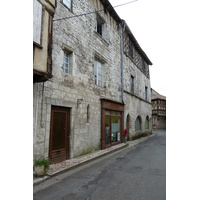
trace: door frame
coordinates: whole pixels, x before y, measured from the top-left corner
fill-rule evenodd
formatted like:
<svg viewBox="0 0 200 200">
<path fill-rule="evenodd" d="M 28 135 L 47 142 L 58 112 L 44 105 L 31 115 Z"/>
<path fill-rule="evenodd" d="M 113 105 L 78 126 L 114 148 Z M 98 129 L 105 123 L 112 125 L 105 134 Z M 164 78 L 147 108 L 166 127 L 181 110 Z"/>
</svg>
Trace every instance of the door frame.
<svg viewBox="0 0 200 200">
<path fill-rule="evenodd" d="M 64 147 L 65 154 L 65 161 L 66 160 L 69 159 L 70 151 L 69 153 L 70 149 L 70 108 L 67 107 L 57 106 L 52 105 L 51 107 L 51 111 L 50 128 L 50 132 L 49 149 L 49 157 L 52 164 L 57 163 L 58 163 L 59 161 L 60 160 L 58 158 L 58 162 L 55 161 L 55 163 L 52 159 L 52 145 L 53 129 L 53 113 L 55 112 L 66 113 L 66 122 L 65 127 L 68 127 L 65 130 L 65 149 Z M 60 163 L 61 162 L 64 161 L 64 160 L 61 160 Z"/>
<path fill-rule="evenodd" d="M 101 98 L 100 101 L 101 99 L 101 149 L 105 149 L 106 148 L 105 141 L 105 115 L 106 117 L 105 112 L 107 110 L 120 112 L 121 117 L 120 120 L 120 141 L 110 145 L 111 146 L 116 145 L 123 142 L 124 138 L 123 140 L 124 123 L 124 103 L 119 102 L 110 100 L 110 99 Z"/>
</svg>

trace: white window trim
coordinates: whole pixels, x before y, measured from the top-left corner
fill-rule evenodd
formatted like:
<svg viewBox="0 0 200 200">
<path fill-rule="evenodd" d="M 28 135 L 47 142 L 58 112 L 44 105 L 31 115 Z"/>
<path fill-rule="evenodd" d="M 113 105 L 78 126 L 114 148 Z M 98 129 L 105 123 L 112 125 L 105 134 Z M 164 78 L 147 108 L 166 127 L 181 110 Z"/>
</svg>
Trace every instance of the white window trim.
<svg viewBox="0 0 200 200">
<path fill-rule="evenodd" d="M 62 43 L 63 57 L 62 71 L 65 75 L 69 75 L 69 74 L 73 75 L 73 70 L 74 60 L 73 60 L 74 58 L 73 49 L 67 45 L 63 44 Z M 68 72 L 65 72 L 65 65 L 64 67 L 65 63 L 64 65 L 65 61 L 65 54 L 68 54 Z"/>
<path fill-rule="evenodd" d="M 70 65 L 69 58 L 70 60 L 69 56 L 70 57 L 68 52 L 66 51 L 64 51 L 63 67 L 63 73 L 65 74 L 69 74 L 70 69 Z M 67 57 L 67 62 L 66 60 Z"/>
<path fill-rule="evenodd" d="M 97 59 L 95 57 L 94 64 L 94 80 L 95 78 L 95 74 L 96 76 L 96 80 L 95 85 L 102 87 L 104 87 L 104 71 L 105 71 L 104 67 L 104 63 L 103 63 Z M 98 84 L 99 80 L 99 73 L 98 69 L 99 71 L 98 63 L 101 64 L 102 72 L 102 81 L 101 79 L 102 85 L 100 85 Z"/>
</svg>

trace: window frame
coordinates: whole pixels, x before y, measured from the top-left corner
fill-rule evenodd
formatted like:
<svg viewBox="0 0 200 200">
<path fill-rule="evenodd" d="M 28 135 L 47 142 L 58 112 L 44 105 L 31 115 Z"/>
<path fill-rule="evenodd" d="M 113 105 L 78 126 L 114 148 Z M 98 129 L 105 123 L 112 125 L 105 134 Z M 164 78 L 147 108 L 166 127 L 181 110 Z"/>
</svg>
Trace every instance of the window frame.
<svg viewBox="0 0 200 200">
<path fill-rule="evenodd" d="M 104 87 L 104 71 L 105 71 L 104 67 L 104 63 L 96 58 L 94 60 L 94 81 L 95 85 L 102 87 Z M 101 66 L 101 75 L 102 79 L 100 80 L 101 84 L 99 84 L 99 73 L 100 75 L 99 70 L 99 69 L 98 65 L 99 67 L 98 62 Z"/>
<path fill-rule="evenodd" d="M 134 76 L 131 75 L 131 93 L 134 94 Z"/>
<path fill-rule="evenodd" d="M 69 74 L 70 68 L 69 55 L 70 54 L 66 51 L 64 51 L 63 64 L 63 73 L 65 74 Z M 64 67 L 67 65 L 68 65 L 68 67 Z M 64 59 L 67 58 L 67 61 Z"/>
<path fill-rule="evenodd" d="M 63 59 L 62 68 L 62 72 L 66 75 L 73 74 L 73 49 L 67 45 L 63 44 L 62 46 L 63 54 Z M 65 63 L 64 65 L 65 60 L 65 57 L 66 53 L 68 56 L 68 72 L 65 71 L 65 66 L 64 68 Z"/>
<path fill-rule="evenodd" d="M 97 13 L 96 16 L 96 31 L 98 34 L 99 35 L 103 38 L 104 38 L 104 24 L 106 23 L 104 19 L 103 19 L 99 13 Z"/>
<path fill-rule="evenodd" d="M 145 86 L 145 99 L 147 102 L 148 98 L 148 88 L 149 87 Z"/>
<path fill-rule="evenodd" d="M 140 116 L 138 116 L 135 121 L 135 131 L 141 131 L 142 130 L 142 126 L 140 125 L 142 125 L 142 121 Z M 137 124 L 139 124 L 139 130 L 137 125 Z M 139 123 L 137 123 L 138 120 Z"/>
</svg>

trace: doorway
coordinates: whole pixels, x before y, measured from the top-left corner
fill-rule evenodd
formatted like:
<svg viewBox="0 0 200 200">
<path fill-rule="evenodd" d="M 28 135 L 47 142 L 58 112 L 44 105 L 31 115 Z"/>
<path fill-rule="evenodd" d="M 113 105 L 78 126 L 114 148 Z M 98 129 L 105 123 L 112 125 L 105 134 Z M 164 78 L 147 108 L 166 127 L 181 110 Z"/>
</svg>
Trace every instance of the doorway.
<svg viewBox="0 0 200 200">
<path fill-rule="evenodd" d="M 69 132 L 70 112 L 69 108 L 54 106 L 52 106 L 51 113 L 51 119 L 50 138 L 50 146 L 49 155 L 51 163 L 52 164 L 54 164 L 69 159 Z"/>
<path fill-rule="evenodd" d="M 126 119 L 126 123 L 127 135 L 127 140 L 129 140 L 129 129 L 130 119 L 130 115 L 128 114 Z"/>
</svg>

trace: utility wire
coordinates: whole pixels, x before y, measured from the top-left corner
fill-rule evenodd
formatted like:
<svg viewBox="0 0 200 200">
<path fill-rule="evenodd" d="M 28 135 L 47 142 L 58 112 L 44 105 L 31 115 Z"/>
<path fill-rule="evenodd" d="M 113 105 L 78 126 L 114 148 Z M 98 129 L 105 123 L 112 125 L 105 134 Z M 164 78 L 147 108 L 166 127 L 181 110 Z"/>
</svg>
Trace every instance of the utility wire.
<svg viewBox="0 0 200 200">
<path fill-rule="evenodd" d="M 57 19 L 52 20 L 54 21 L 58 21 L 68 19 L 82 16 L 95 13 L 98 12 L 104 11 L 106 9 L 100 9 L 102 10 L 98 10 L 86 13 L 78 15 L 76 15 L 68 17 Z M 137 1 L 139 0 L 135 0 L 122 4 L 114 6 L 112 7 L 114 8 L 126 5 Z"/>
</svg>

